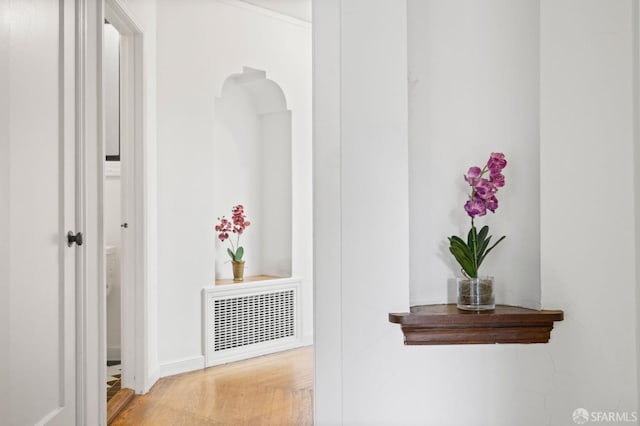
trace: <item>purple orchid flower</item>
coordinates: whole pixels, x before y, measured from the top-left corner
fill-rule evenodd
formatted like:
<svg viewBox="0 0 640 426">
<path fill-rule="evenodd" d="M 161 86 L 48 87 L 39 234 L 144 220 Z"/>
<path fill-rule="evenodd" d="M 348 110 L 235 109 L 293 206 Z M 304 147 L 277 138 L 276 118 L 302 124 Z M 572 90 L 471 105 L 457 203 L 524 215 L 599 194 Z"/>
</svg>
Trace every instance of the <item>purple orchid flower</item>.
<svg viewBox="0 0 640 426">
<path fill-rule="evenodd" d="M 468 199 L 464 205 L 464 209 L 471 218 L 471 228 L 466 240 L 455 235 L 449 238 L 450 245 L 449 250 L 461 267 L 464 275 L 468 278 L 477 278 L 479 268 L 486 255 L 494 249 L 506 237 L 503 236 L 490 246 L 489 226 L 485 225 L 478 233 L 474 223 L 474 218 L 484 216 L 490 211 L 494 214 L 500 204 L 496 196 L 499 189 L 505 186 L 505 176 L 501 173 L 507 164 L 504 154 L 492 152 L 484 168 L 474 166 L 468 169 L 464 179 L 472 189 Z M 484 177 L 488 173 L 488 178 Z"/>
</svg>

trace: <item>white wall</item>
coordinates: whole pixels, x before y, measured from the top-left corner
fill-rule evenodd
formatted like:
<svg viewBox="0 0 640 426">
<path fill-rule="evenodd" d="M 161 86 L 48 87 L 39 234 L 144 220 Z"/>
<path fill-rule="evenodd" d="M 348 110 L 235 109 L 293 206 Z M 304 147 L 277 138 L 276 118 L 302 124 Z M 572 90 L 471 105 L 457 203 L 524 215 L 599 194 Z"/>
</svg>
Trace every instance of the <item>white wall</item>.
<svg viewBox="0 0 640 426">
<path fill-rule="evenodd" d="M 294 195 L 293 204 L 293 251 L 298 254 L 292 266 L 292 275 L 304 277 L 303 291 L 304 333 L 309 339 L 311 335 L 312 290 L 311 283 L 311 183 L 310 168 L 311 94 L 310 77 L 311 73 L 310 30 L 308 25 L 231 1 L 187 1 L 159 0 L 158 5 L 158 248 L 159 263 L 158 326 L 159 333 L 158 348 L 160 362 L 168 372 L 203 367 L 201 293 L 203 287 L 212 285 L 215 277 L 215 224 L 217 216 L 225 213 L 232 205 L 224 206 L 224 212 L 217 208 L 214 193 L 216 155 L 225 155 L 214 150 L 214 100 L 219 97 L 226 77 L 241 72 L 244 66 L 267 71 L 267 78 L 278 83 L 286 95 L 288 107 L 292 112 L 293 168 Z"/>
<path fill-rule="evenodd" d="M 635 179 L 634 183 L 635 187 L 635 233 L 636 257 L 635 261 L 636 269 L 636 330 L 640 330 L 640 314 L 637 313 L 640 308 L 640 197 L 636 194 L 640 186 L 640 120 L 636 117 L 634 121 L 634 165 Z M 640 112 L 640 8 L 637 1 L 631 4 L 634 10 L 633 16 L 636 20 L 636 25 L 633 26 L 634 48 L 634 88 L 633 92 L 634 98 L 634 113 Z M 640 339 L 636 339 L 636 346 L 637 372 L 637 407 L 640 407 Z"/>
<path fill-rule="evenodd" d="M 105 149 L 107 155 L 114 155 L 119 152 L 120 123 L 119 118 L 120 111 L 119 104 L 120 100 L 119 91 L 119 47 L 120 37 L 118 32 L 111 24 L 104 24 L 104 47 L 105 111 Z M 105 247 L 111 246 L 116 248 L 118 260 L 120 258 L 121 248 L 120 228 L 121 220 L 121 185 L 119 170 L 120 162 L 105 162 L 104 203 Z M 107 267 L 107 284 L 110 291 L 107 297 L 106 317 L 107 321 L 107 360 L 121 360 L 120 355 L 121 344 L 120 339 L 121 324 L 120 317 L 121 313 L 120 304 L 121 287 L 120 274 L 110 275 Z"/>
<path fill-rule="evenodd" d="M 254 275 L 263 273 L 263 263 L 260 254 L 264 224 L 262 220 L 263 205 L 262 188 L 264 146 L 261 140 L 261 126 L 252 95 L 243 85 L 229 84 L 225 89 L 222 97 L 215 100 L 213 121 L 214 125 L 214 137 L 211 142 L 216 155 L 209 159 L 214 175 L 209 183 L 212 187 L 213 203 L 213 215 L 217 217 L 224 216 L 231 220 L 231 207 L 241 203 L 245 208 L 247 218 L 252 224 L 238 241 L 233 233 L 230 237 L 236 247 L 238 242 L 245 250 L 245 275 Z M 213 255 L 215 262 L 215 279 L 233 277 L 231 263 L 226 251 L 230 246 L 229 241 L 221 242 L 214 238 L 216 249 Z"/>
<path fill-rule="evenodd" d="M 403 227 L 409 210 L 407 141 L 403 130 L 435 109 L 424 107 L 404 115 L 402 95 L 407 93 L 403 54 L 406 48 L 407 18 L 401 2 L 386 0 L 314 1 L 315 65 L 315 122 L 323 125 L 316 129 L 314 142 L 316 283 L 316 424 L 382 425 L 395 424 L 480 425 L 570 425 L 573 409 L 637 411 L 636 291 L 634 230 L 633 135 L 631 1 L 542 0 L 540 6 L 540 248 L 542 307 L 565 309 L 565 320 L 557 325 L 549 344 L 403 347 L 400 327 L 387 323 L 387 312 L 406 311 L 410 305 L 408 266 L 409 232 Z M 508 125 L 517 137 L 529 137 L 535 144 L 535 128 L 527 117 Z M 530 84 L 536 76 L 509 76 L 515 91 L 532 95 Z M 521 158 L 530 146 L 513 145 L 514 158 Z M 527 113 L 531 104 L 514 101 L 514 109 Z M 484 113 L 493 127 L 500 125 L 491 113 Z M 410 39 L 410 49 L 429 48 Z M 456 170 L 461 166 L 445 158 L 445 165 Z M 388 236 L 384 223 L 396 225 Z M 530 18 L 523 17 L 522 25 L 530 29 Z M 515 179 L 505 191 L 520 187 Z M 521 234 L 513 229 L 509 235 L 515 240 Z M 525 60 L 535 63 L 525 48 Z M 343 222 L 342 231 L 332 225 Z M 594 193 L 603 197 L 591 202 Z"/>
<path fill-rule="evenodd" d="M 9 103 L 10 83 L 8 78 L 1 78 L 0 83 L 0 200 L 4 200 L 0 203 L 0 255 L 0 341 L 7 343 L 10 339 L 10 286 L 9 261 L 10 245 L 9 241 L 10 233 L 10 227 L 3 224 L 9 224 L 10 211 L 8 203 L 4 201 L 9 199 L 10 195 L 9 184 L 9 152 L 9 139 L 10 135 L 9 128 Z M 10 25 L 0 25 L 0 75 L 8 77 L 10 69 L 9 53 L 10 49 Z M 10 391 L 8 386 L 0 391 L 0 417 L 8 419 L 10 410 Z M 1 346 L 0 353 L 0 362 L 6 366 L 10 365 L 10 347 L 6 343 Z M 0 21 L 7 22 L 10 11 L 10 1 L 2 0 L 0 4 Z M 0 379 L 4 383 L 10 383 L 10 368 L 0 368 Z"/>
<path fill-rule="evenodd" d="M 632 12 L 632 1 L 576 0 L 551 1 L 543 0 L 541 6 L 541 196 L 542 285 L 543 305 L 566 309 L 566 319 L 555 335 L 549 354 L 554 364 L 553 387 L 549 387 L 547 402 L 548 417 L 557 425 L 571 407 L 580 406 L 591 409 L 637 410 L 637 366 L 636 289 L 635 262 L 638 250 L 632 230 L 640 211 L 634 209 L 634 199 L 639 189 L 634 187 L 634 125 L 638 119 L 638 111 L 633 109 L 635 76 L 640 70 L 633 67 L 633 25 L 639 25 Z M 595 194 L 601 194 L 604 203 L 589 203 L 587 210 L 580 207 Z M 615 165 L 607 166 L 603 160 L 614 157 Z"/>
<path fill-rule="evenodd" d="M 104 185 L 105 243 L 105 247 L 111 246 L 116 248 L 117 254 L 117 259 L 121 259 L 121 181 L 119 173 L 109 173 L 109 167 L 118 167 L 120 162 L 108 162 L 105 165 L 107 169 Z M 121 340 L 121 274 L 119 273 L 111 276 L 115 279 L 111 279 L 107 269 L 107 284 L 111 286 L 110 292 L 107 296 L 106 306 L 107 332 L 107 360 L 120 360 Z"/>
<path fill-rule="evenodd" d="M 251 225 L 237 240 L 237 235 L 231 235 L 229 241 L 221 242 L 216 237 L 215 268 L 215 279 L 232 278 L 232 267 L 227 251 L 231 240 L 236 248 L 240 245 L 244 248 L 245 276 L 260 275 L 291 276 L 292 253 L 291 249 L 292 231 L 291 131 L 292 115 L 286 104 L 286 96 L 275 82 L 268 80 L 264 71 L 246 68 L 243 72 L 230 76 L 225 80 L 221 98 L 215 99 L 213 144 L 216 154 L 213 161 L 214 173 L 213 186 L 214 208 L 218 215 L 231 219 L 231 206 L 242 204 Z"/>
<path fill-rule="evenodd" d="M 409 0 L 408 6 L 409 122 L 411 233 L 411 304 L 456 302 L 455 276 L 460 276 L 460 267 L 450 253 L 447 237 L 451 235 L 466 236 L 470 228 L 470 220 L 463 207 L 470 189 L 463 176 L 471 166 L 484 166 L 491 152 L 504 152 L 508 161 L 505 187 L 498 192 L 499 209 L 475 220 L 478 229 L 488 224 L 494 242 L 503 235 L 508 236 L 484 262 L 480 269 L 481 275 L 496 276 L 496 302 L 536 308 L 540 307 L 539 143 L 539 2 L 527 0 L 453 0 Z"/>
<path fill-rule="evenodd" d="M 267 275 L 284 276 L 291 276 L 293 258 L 301 255 L 308 258 L 310 253 L 292 252 L 292 201 L 293 197 L 292 166 L 292 113 L 289 109 L 262 114 L 261 121 L 262 142 L 264 146 L 263 157 L 263 171 L 262 186 L 264 203 L 262 213 L 263 222 L 270 225 L 264 228 L 261 252 L 263 259 L 264 270 Z M 312 231 L 308 227 L 302 239 L 310 246 L 308 239 Z M 306 173 L 307 178 L 311 177 L 311 171 L 307 168 Z M 309 190 L 303 193 L 304 197 L 310 197 Z"/>
</svg>

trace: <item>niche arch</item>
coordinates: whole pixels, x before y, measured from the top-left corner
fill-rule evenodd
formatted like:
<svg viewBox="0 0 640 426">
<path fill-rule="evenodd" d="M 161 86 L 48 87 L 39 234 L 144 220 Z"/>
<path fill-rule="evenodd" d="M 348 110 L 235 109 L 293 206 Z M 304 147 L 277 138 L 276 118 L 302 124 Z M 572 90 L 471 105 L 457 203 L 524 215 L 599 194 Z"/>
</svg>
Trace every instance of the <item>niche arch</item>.
<svg viewBox="0 0 640 426">
<path fill-rule="evenodd" d="M 241 238 L 241 244 L 245 249 L 245 275 L 268 275 L 289 278 L 292 274 L 292 112 L 288 109 L 284 90 L 275 82 L 266 78 L 266 71 L 245 67 L 241 73 L 233 74 L 225 79 L 219 97 L 215 98 L 214 113 L 214 143 L 215 149 L 214 168 L 214 198 L 215 214 L 229 217 L 232 205 L 244 204 L 248 219 L 252 224 Z M 222 244 L 216 237 L 216 279 L 232 278 L 231 266 L 227 264 L 226 243 Z"/>
</svg>

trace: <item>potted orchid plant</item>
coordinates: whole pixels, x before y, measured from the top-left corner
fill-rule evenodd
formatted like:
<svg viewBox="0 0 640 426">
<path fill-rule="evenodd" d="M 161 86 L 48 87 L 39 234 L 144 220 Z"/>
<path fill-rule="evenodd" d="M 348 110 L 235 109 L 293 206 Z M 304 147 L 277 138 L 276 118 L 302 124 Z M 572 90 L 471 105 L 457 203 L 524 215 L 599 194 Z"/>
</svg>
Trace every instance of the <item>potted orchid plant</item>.
<svg viewBox="0 0 640 426">
<path fill-rule="evenodd" d="M 239 204 L 232 208 L 232 215 L 230 220 L 224 216 L 217 218 L 218 222 L 214 229 L 218 234 L 218 238 L 221 242 L 228 241 L 231 247 L 226 249 L 232 263 L 233 267 L 234 282 L 243 281 L 244 269 L 244 249 L 240 244 L 240 238 L 246 228 L 250 226 L 251 222 L 247 221 L 246 218 L 243 205 Z M 230 234 L 236 234 L 236 243 L 234 244 Z"/>
<path fill-rule="evenodd" d="M 470 168 L 464 178 L 471 188 L 471 192 L 464 206 L 465 211 L 471 219 L 471 226 L 466 239 L 456 236 L 449 237 L 449 250 L 460 266 L 464 278 L 458 278 L 458 308 L 466 310 L 490 310 L 495 308 L 495 301 L 493 293 L 493 277 L 479 277 L 479 269 L 488 254 L 501 242 L 507 237 L 503 236 L 491 245 L 492 236 L 489 235 L 489 227 L 484 225 L 478 233 L 475 223 L 475 218 L 485 216 L 488 211 L 495 213 L 498 207 L 498 200 L 496 196 L 499 189 L 505 186 L 505 176 L 501 173 L 507 164 L 504 153 L 491 153 L 490 157 L 485 166 L 481 168 L 476 166 Z"/>
</svg>

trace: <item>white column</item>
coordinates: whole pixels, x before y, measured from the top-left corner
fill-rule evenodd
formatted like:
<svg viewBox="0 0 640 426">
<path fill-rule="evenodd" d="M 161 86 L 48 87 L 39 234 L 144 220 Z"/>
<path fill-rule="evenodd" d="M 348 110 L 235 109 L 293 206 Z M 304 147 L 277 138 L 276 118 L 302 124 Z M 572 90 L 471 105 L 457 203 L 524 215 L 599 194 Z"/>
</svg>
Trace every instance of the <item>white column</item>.
<svg viewBox="0 0 640 426">
<path fill-rule="evenodd" d="M 541 243 L 542 306 L 563 308 L 566 313 L 564 321 L 553 338 L 557 343 L 551 347 L 557 381 L 548 399 L 549 423 L 563 423 L 562 416 L 572 406 L 598 411 L 607 406 L 623 411 L 637 410 L 637 348 L 638 332 L 634 325 L 637 315 L 636 242 L 633 229 L 639 212 L 634 211 L 634 200 L 638 195 L 634 182 L 634 126 L 638 119 L 634 104 L 635 78 L 633 28 L 636 24 L 631 0 L 615 2 L 603 0 L 541 0 L 541 7 Z"/>
<path fill-rule="evenodd" d="M 8 344 L 10 337 L 9 321 L 10 317 L 10 291 L 9 256 L 10 252 L 9 239 L 10 234 L 9 211 L 9 205 L 6 201 L 10 198 L 9 183 L 9 156 L 10 152 L 9 131 L 9 95 L 10 91 L 9 72 L 9 65 L 10 25 L 0 25 L 0 159 L 0 209 L 0 340 L 3 344 L 0 350 L 0 379 L 4 383 L 9 383 L 10 377 L 9 348 Z M 0 390 L 0 418 L 9 418 L 10 403 L 10 392 L 8 388 Z M 0 22 L 9 22 L 10 0 L 0 0 Z"/>
<path fill-rule="evenodd" d="M 319 425 L 357 422 L 370 407 L 383 401 L 365 400 L 359 396 L 359 377 L 368 376 L 370 386 L 382 392 L 389 373 L 371 374 L 378 370 L 376 359 L 393 357 L 402 348 L 400 332 L 387 321 L 387 312 L 408 309 L 409 291 L 407 95 L 406 80 L 406 3 L 394 0 L 345 0 L 328 2 L 315 2 L 315 105 L 314 172 L 315 176 L 316 360 L 316 421 Z M 397 345 L 383 344 L 389 340 L 397 340 Z M 367 356 L 367 351 L 376 351 L 376 357 Z M 383 309 L 369 309 L 380 305 Z"/>
<path fill-rule="evenodd" d="M 314 394 L 315 425 L 336 425 L 342 423 L 342 258 L 341 250 L 341 126 L 340 87 L 341 83 L 340 66 L 340 22 L 341 0 L 313 1 L 313 87 L 313 125 L 314 263 L 314 311 L 315 371 Z"/>
</svg>

